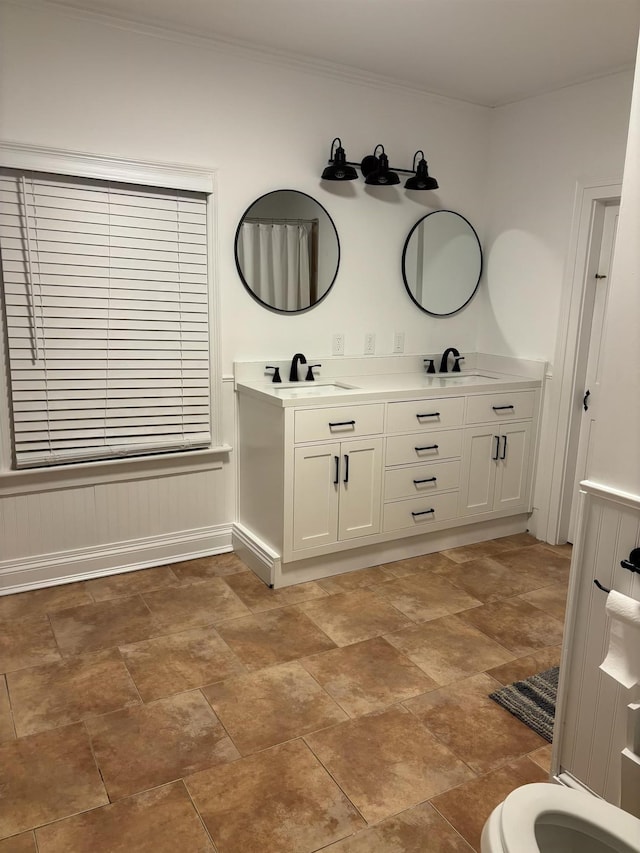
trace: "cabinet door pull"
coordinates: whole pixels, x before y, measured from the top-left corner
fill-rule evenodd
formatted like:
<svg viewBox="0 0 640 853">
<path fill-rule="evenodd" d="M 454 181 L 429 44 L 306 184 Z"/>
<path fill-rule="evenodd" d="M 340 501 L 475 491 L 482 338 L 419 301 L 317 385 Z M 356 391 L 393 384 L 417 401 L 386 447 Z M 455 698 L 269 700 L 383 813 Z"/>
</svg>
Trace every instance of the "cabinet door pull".
<svg viewBox="0 0 640 853">
<path fill-rule="evenodd" d="M 419 479 L 414 479 L 413 482 L 416 485 L 429 482 L 436 482 L 438 478 L 434 477 Z"/>
<path fill-rule="evenodd" d="M 423 515 L 428 514 L 432 514 L 436 513 L 434 508 L 430 508 L 430 509 L 423 511 L 417 511 L 419 512 L 412 511 L 411 514 L 414 518 Z"/>
<path fill-rule="evenodd" d="M 339 481 L 340 457 L 336 455 L 334 456 L 335 464 L 335 478 L 333 482 L 334 485 L 338 485 Z"/>
<path fill-rule="evenodd" d="M 431 413 L 417 413 L 415 417 L 419 420 L 423 418 L 441 417 L 440 416 L 440 412 L 435 412 Z"/>
<path fill-rule="evenodd" d="M 329 422 L 329 429 L 341 426 L 355 426 L 356 421 L 354 420 L 348 420 L 350 421 L 336 422 Z"/>
<path fill-rule="evenodd" d="M 349 480 L 349 455 L 344 453 L 345 470 L 343 482 L 346 484 Z"/>
<path fill-rule="evenodd" d="M 501 456 L 500 454 L 500 459 L 503 460 L 506 458 L 507 442 L 507 435 L 503 435 L 503 448 Z"/>
<path fill-rule="evenodd" d="M 493 461 L 497 461 L 499 457 L 499 452 L 500 436 L 498 435 L 494 435 L 494 438 L 496 442 L 495 451 L 495 455 L 492 455 L 492 459 Z"/>
<path fill-rule="evenodd" d="M 514 405 L 513 404 L 509 404 L 509 405 L 496 406 L 492 406 L 492 409 L 495 411 L 505 410 L 510 409 L 514 409 Z"/>
<path fill-rule="evenodd" d="M 435 444 L 434 445 L 426 446 L 416 446 L 415 449 L 416 452 L 424 451 L 429 450 L 437 450 L 439 445 Z"/>
</svg>

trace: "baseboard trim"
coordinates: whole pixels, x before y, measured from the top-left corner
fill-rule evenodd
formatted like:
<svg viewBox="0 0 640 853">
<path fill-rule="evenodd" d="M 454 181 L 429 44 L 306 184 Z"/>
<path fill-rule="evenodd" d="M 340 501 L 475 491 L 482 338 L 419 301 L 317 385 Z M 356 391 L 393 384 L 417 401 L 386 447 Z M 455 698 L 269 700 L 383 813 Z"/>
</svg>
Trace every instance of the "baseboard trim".
<svg viewBox="0 0 640 853">
<path fill-rule="evenodd" d="M 232 549 L 232 525 L 216 525 L 208 527 L 185 530 L 166 535 L 154 536 L 88 548 L 77 549 L 21 559 L 0 562 L 0 595 L 22 592 L 27 590 L 85 580 L 106 575 L 122 573 L 229 551 Z"/>
<path fill-rule="evenodd" d="M 235 553 L 266 585 L 273 586 L 276 574 L 280 572 L 281 564 L 281 558 L 275 551 L 252 534 L 247 528 L 240 524 L 234 524 L 232 530 L 232 545 Z"/>
</svg>

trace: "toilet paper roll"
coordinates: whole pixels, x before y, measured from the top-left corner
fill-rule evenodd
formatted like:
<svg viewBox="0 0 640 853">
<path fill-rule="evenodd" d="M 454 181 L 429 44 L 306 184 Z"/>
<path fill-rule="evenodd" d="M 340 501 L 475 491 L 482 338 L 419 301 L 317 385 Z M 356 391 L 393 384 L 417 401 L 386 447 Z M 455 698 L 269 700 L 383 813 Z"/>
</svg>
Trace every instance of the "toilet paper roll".
<svg viewBox="0 0 640 853">
<path fill-rule="evenodd" d="M 610 618 L 609 633 L 609 646 L 608 653 L 600 668 L 622 685 L 629 689 L 640 682 L 640 602 L 614 590 L 608 594 L 606 605 L 606 611 Z"/>
</svg>

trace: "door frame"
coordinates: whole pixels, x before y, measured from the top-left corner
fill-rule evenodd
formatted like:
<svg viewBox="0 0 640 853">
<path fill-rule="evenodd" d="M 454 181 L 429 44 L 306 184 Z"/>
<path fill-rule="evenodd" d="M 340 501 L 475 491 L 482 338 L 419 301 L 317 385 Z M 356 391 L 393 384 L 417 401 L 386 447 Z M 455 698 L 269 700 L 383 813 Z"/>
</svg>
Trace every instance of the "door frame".
<svg viewBox="0 0 640 853">
<path fill-rule="evenodd" d="M 614 178 L 577 181 L 564 291 L 559 318 L 550 404 L 551 410 L 552 434 L 551 438 L 552 460 L 545 541 L 556 545 L 566 540 L 573 486 L 580 423 L 577 395 L 582 398 L 584 389 L 580 387 L 580 379 L 588 349 L 593 306 L 588 284 L 595 274 L 599 256 L 604 208 L 607 204 L 620 203 L 622 180 Z"/>
</svg>

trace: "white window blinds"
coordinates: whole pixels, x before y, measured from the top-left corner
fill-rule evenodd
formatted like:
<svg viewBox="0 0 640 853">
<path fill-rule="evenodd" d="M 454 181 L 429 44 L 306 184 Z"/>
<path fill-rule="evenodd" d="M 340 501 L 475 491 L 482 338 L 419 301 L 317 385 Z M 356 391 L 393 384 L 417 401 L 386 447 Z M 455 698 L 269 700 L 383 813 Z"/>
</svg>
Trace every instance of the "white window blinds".
<svg viewBox="0 0 640 853">
<path fill-rule="evenodd" d="M 206 194 L 8 170 L 0 170 L 0 245 L 8 350 L 16 467 L 22 468 L 205 447 L 211 444 Z"/>
</svg>

